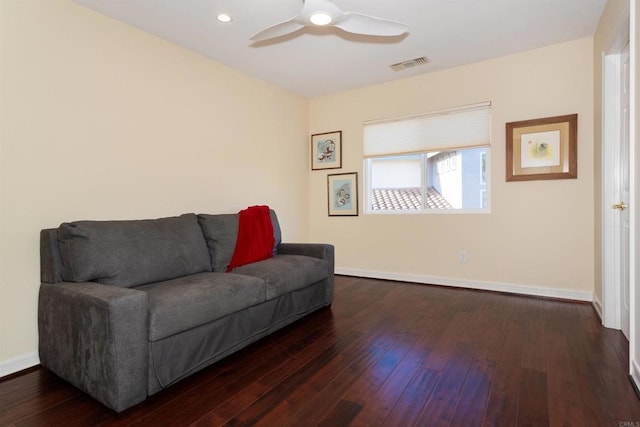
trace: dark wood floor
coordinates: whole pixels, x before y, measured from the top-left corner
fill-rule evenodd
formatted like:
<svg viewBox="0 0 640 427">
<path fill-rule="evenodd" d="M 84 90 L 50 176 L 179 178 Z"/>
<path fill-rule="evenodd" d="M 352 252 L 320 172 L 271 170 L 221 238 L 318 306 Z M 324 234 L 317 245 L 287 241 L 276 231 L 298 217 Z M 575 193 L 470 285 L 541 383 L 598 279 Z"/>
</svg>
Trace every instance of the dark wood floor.
<svg viewBox="0 0 640 427">
<path fill-rule="evenodd" d="M 590 305 L 482 292 L 345 277 L 337 277 L 334 307 L 322 310 L 117 415 L 40 367 L 0 382 L 0 426 L 140 425 L 211 426 L 216 425 L 319 426 L 410 426 L 601 426 L 640 425 L 640 404 L 627 377 L 628 344 L 620 332 L 602 328 Z"/>
</svg>

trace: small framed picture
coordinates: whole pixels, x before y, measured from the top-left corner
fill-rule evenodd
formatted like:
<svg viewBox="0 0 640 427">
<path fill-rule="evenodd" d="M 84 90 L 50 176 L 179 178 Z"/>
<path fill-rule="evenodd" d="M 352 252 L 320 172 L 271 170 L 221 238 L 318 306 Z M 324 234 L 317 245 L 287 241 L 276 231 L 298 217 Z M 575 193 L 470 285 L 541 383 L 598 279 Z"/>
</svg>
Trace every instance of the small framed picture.
<svg viewBox="0 0 640 427">
<path fill-rule="evenodd" d="M 357 171 L 352 173 L 336 174 L 330 174 L 327 176 L 328 182 L 328 216 L 358 216 L 358 192 Z"/>
<path fill-rule="evenodd" d="M 342 132 L 340 131 L 317 134 L 313 134 L 311 137 L 311 158 L 312 170 L 331 169 L 338 169 L 342 167 L 341 148 Z"/>
<path fill-rule="evenodd" d="M 559 116 L 506 123 L 506 181 L 548 180 L 577 178 L 577 114 Z"/>
</svg>

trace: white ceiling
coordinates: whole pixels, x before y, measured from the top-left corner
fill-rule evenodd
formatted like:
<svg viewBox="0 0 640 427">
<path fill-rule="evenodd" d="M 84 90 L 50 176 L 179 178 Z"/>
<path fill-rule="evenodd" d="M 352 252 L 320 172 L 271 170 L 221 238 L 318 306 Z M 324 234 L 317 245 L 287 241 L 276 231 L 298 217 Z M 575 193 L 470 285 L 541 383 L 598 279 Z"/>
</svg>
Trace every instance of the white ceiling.
<svg viewBox="0 0 640 427">
<path fill-rule="evenodd" d="M 330 93 L 403 78 L 593 35 L 607 0 L 334 0 L 341 9 L 380 17 L 408 24 L 410 28 L 408 35 L 387 40 L 349 34 L 334 28 L 315 28 L 302 30 L 293 35 L 266 42 L 251 43 L 249 37 L 268 26 L 287 20 L 297 14 L 302 5 L 302 0 L 74 0 L 80 4 L 197 52 L 250 75 L 307 97 L 315 97 Z M 389 65 L 422 56 L 428 57 L 430 64 L 397 72 L 392 70 Z M 233 17 L 233 22 L 226 24 L 217 21 L 216 16 L 223 11 Z"/>
</svg>

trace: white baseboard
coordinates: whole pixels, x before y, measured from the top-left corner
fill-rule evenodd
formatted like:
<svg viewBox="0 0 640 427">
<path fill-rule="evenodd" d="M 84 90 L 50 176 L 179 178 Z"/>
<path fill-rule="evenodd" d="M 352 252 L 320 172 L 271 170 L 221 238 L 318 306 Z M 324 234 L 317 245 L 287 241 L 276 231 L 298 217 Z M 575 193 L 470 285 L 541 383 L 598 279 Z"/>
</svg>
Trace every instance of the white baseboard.
<svg viewBox="0 0 640 427">
<path fill-rule="evenodd" d="M 570 300 L 593 302 L 593 293 L 589 292 L 575 291 L 550 288 L 493 282 L 485 282 L 418 275 L 383 272 L 357 269 L 336 267 L 335 274 L 341 275 L 361 277 L 436 285 L 502 292 L 531 296 L 547 297 Z"/>
<path fill-rule="evenodd" d="M 37 353 L 33 352 L 35 353 L 30 353 L 20 356 L 4 361 L 0 361 L 0 378 L 31 367 L 38 365 L 40 361 Z"/>
<path fill-rule="evenodd" d="M 640 367 L 637 362 L 636 360 L 631 360 L 630 378 L 632 382 L 633 382 L 636 389 L 636 390 L 640 390 Z"/>
<path fill-rule="evenodd" d="M 602 324 L 603 323 L 604 324 L 602 312 L 602 304 L 600 300 L 594 294 L 592 304 Z"/>
</svg>

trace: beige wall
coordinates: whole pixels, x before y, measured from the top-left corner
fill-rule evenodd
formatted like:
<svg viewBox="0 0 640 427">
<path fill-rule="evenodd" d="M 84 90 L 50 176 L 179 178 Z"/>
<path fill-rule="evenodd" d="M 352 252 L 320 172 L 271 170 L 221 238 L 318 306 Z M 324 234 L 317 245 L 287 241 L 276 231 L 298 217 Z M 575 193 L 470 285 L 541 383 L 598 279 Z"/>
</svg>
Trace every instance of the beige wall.
<svg viewBox="0 0 640 427">
<path fill-rule="evenodd" d="M 560 294 L 589 298 L 594 288 L 594 262 L 593 83 L 592 37 L 569 42 L 444 71 L 314 99 L 310 102 L 310 132 L 315 133 L 341 129 L 343 133 L 343 172 L 357 171 L 362 192 L 362 123 L 367 120 L 419 114 L 484 101 L 492 101 L 492 127 L 491 214 L 439 214 L 367 215 L 362 213 L 363 201 L 361 194 L 359 217 L 327 217 L 326 171 L 312 171 L 310 183 L 310 239 L 330 241 L 336 245 L 336 265 L 339 271 L 424 281 L 440 278 L 444 282 L 509 287 L 548 288 Z M 505 123 L 514 121 L 578 113 L 578 179 L 505 183 Z M 468 251 L 469 263 L 461 264 L 457 259 L 460 250 Z"/>
<path fill-rule="evenodd" d="M 36 308 L 39 279 L 38 230 L 76 219 L 152 218 L 190 212 L 235 212 L 251 204 L 269 204 L 278 211 L 286 241 L 307 240 L 308 100 L 252 78 L 68 1 L 30 1 L 4 0 L 0 2 L 1 53 L 0 94 L 0 368 L 37 351 Z"/>
</svg>

